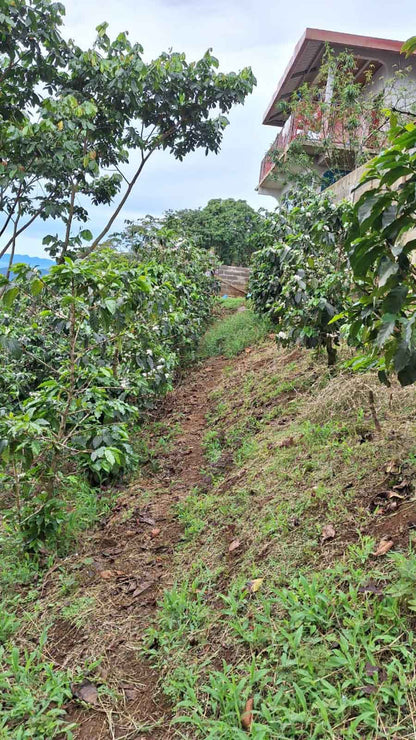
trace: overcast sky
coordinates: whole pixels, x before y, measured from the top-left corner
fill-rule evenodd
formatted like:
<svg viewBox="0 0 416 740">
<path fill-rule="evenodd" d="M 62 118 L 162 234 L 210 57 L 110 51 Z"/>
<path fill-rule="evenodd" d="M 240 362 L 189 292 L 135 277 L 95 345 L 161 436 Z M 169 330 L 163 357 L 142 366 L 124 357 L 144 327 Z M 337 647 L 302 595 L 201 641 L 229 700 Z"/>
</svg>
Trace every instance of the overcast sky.
<svg viewBox="0 0 416 740">
<path fill-rule="evenodd" d="M 204 206 L 210 198 L 244 198 L 254 207 L 273 207 L 274 201 L 255 192 L 261 159 L 276 133 L 274 128 L 261 125 L 262 116 L 296 43 L 306 27 L 310 27 L 404 40 L 416 32 L 416 5 L 414 0 L 401 0 L 400 4 L 389 0 L 299 0 L 295 2 L 275 0 L 166 0 L 63 0 L 66 7 L 66 26 L 63 32 L 82 46 L 90 45 L 94 40 L 96 26 L 103 21 L 109 22 L 109 34 L 111 38 L 128 29 L 130 40 L 142 43 L 146 61 L 169 49 L 186 52 L 189 60 L 199 58 L 211 46 L 223 71 L 237 71 L 247 65 L 251 66 L 257 79 L 257 87 L 244 106 L 237 106 L 229 117 L 230 124 L 225 133 L 221 151 L 218 155 L 195 152 L 179 163 L 166 153 L 156 153 L 149 161 L 116 227 L 121 228 L 125 218 L 136 218 L 147 213 L 157 215 L 168 209 Z M 40 223 L 19 246 L 19 251 L 42 256 L 41 238 L 45 233 L 45 224 Z M 90 226 L 94 232 L 107 220 L 108 209 L 100 208 L 92 212 Z"/>
</svg>

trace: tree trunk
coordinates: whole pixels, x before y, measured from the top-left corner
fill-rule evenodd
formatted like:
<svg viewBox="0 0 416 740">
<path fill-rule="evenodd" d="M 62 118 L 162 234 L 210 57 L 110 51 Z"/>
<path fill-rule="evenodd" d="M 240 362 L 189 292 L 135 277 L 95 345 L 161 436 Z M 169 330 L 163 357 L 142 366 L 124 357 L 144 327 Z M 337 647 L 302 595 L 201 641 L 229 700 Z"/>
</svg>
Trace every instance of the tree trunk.
<svg viewBox="0 0 416 740">
<path fill-rule="evenodd" d="M 332 341 L 332 337 L 327 335 L 325 341 L 327 353 L 328 361 L 328 367 L 332 367 L 336 364 L 337 356 L 337 351 L 335 347 L 333 346 Z"/>
</svg>

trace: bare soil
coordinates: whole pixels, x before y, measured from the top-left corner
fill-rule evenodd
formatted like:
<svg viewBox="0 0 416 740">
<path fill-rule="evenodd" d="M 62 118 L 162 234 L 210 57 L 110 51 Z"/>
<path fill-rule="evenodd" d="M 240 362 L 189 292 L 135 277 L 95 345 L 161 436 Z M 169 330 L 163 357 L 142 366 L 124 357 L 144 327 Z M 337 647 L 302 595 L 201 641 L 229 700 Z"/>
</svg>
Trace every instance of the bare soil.
<svg viewBox="0 0 416 740">
<path fill-rule="evenodd" d="M 104 656 L 99 669 L 103 681 L 120 696 L 115 713 L 113 699 L 109 710 L 104 700 L 89 710 L 74 699 L 67 707 L 67 719 L 79 723 L 74 735 L 79 740 L 99 740 L 150 737 L 154 740 L 168 740 L 174 735 L 169 726 L 172 715 L 171 707 L 162 692 L 160 677 L 140 654 L 144 633 L 153 622 L 158 602 L 164 591 L 172 585 L 172 556 L 182 536 L 182 528 L 175 515 L 175 505 L 202 481 L 203 451 L 201 444 L 205 429 L 210 392 L 215 388 L 227 360 L 216 358 L 202 366 L 192 369 L 166 398 L 158 412 L 158 419 L 170 426 L 180 423 L 181 432 L 170 449 L 160 458 L 158 471 L 143 475 L 122 493 L 111 515 L 98 531 L 89 535 L 79 553 L 65 559 L 65 569 L 76 573 L 77 595 L 94 598 L 94 605 L 81 628 L 76 628 L 71 621 L 59 617 L 49 631 L 48 648 L 51 658 L 58 666 L 75 668 L 97 656 Z M 57 587 L 57 570 L 46 576 L 43 593 L 44 606 L 53 603 Z"/>
</svg>

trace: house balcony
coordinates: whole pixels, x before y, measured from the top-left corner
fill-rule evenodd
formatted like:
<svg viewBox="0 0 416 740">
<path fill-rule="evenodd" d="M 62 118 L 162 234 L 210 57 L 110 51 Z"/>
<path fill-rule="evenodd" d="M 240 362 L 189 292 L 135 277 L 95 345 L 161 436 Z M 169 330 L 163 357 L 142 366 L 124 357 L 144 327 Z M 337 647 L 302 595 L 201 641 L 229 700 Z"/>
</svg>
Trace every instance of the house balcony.
<svg viewBox="0 0 416 740">
<path fill-rule="evenodd" d="M 285 123 L 261 163 L 258 192 L 279 198 L 286 186 L 282 179 L 278 177 L 276 163 L 284 158 L 291 143 L 298 139 L 302 144 L 304 151 L 312 156 L 314 167 L 322 175 L 327 169 L 325 140 L 332 139 L 332 148 L 343 150 L 343 154 L 339 158 L 342 163 L 341 169 L 348 170 L 353 168 L 353 147 L 349 139 L 348 132 L 341 120 L 332 120 L 328 122 L 323 120 L 322 107 L 317 105 L 314 116 L 291 115 Z M 369 137 L 370 125 L 363 122 L 361 129 L 355 132 L 354 137 L 363 142 L 363 147 L 371 157 L 377 148 Z M 377 121 L 373 119 L 371 126 L 373 132 L 376 127 Z"/>
</svg>

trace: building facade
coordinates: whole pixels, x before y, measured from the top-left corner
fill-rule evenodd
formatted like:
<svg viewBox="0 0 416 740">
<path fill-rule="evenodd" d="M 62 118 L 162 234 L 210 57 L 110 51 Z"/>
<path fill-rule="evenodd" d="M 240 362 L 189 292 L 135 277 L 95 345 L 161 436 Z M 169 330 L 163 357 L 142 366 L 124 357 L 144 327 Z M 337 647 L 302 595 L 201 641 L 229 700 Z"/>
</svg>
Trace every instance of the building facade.
<svg viewBox="0 0 416 740">
<path fill-rule="evenodd" d="M 299 104 L 295 115 L 291 110 L 291 103 L 296 95 L 301 96 L 301 89 L 306 83 L 312 91 L 316 86 L 317 96 L 326 104 L 330 103 L 333 92 L 332 72 L 330 68 L 323 79 L 322 73 L 327 47 L 331 49 L 335 58 L 342 52 L 347 51 L 354 59 L 353 80 L 361 85 L 360 95 L 364 98 L 375 100 L 377 95 L 384 96 L 384 105 L 390 106 L 404 114 L 413 110 L 416 103 L 416 66 L 401 53 L 402 41 L 375 38 L 307 28 L 299 41 L 264 115 L 263 124 L 277 128 L 277 135 L 261 163 L 258 192 L 279 199 L 288 187 L 286 178 L 281 175 L 282 168 L 278 166 L 287 156 L 290 145 L 297 140 L 308 155 L 313 167 L 319 175 L 336 179 L 354 169 L 356 165 L 345 151 L 345 171 L 330 172 L 324 150 L 325 127 L 320 125 L 307 127 L 299 112 Z M 363 152 L 370 157 L 380 149 L 380 137 L 375 141 L 362 130 L 362 141 L 369 144 Z M 341 133 L 337 142 L 336 124 L 332 132 L 335 143 L 340 149 L 346 145 Z M 317 104 L 316 115 L 323 109 Z"/>
</svg>

